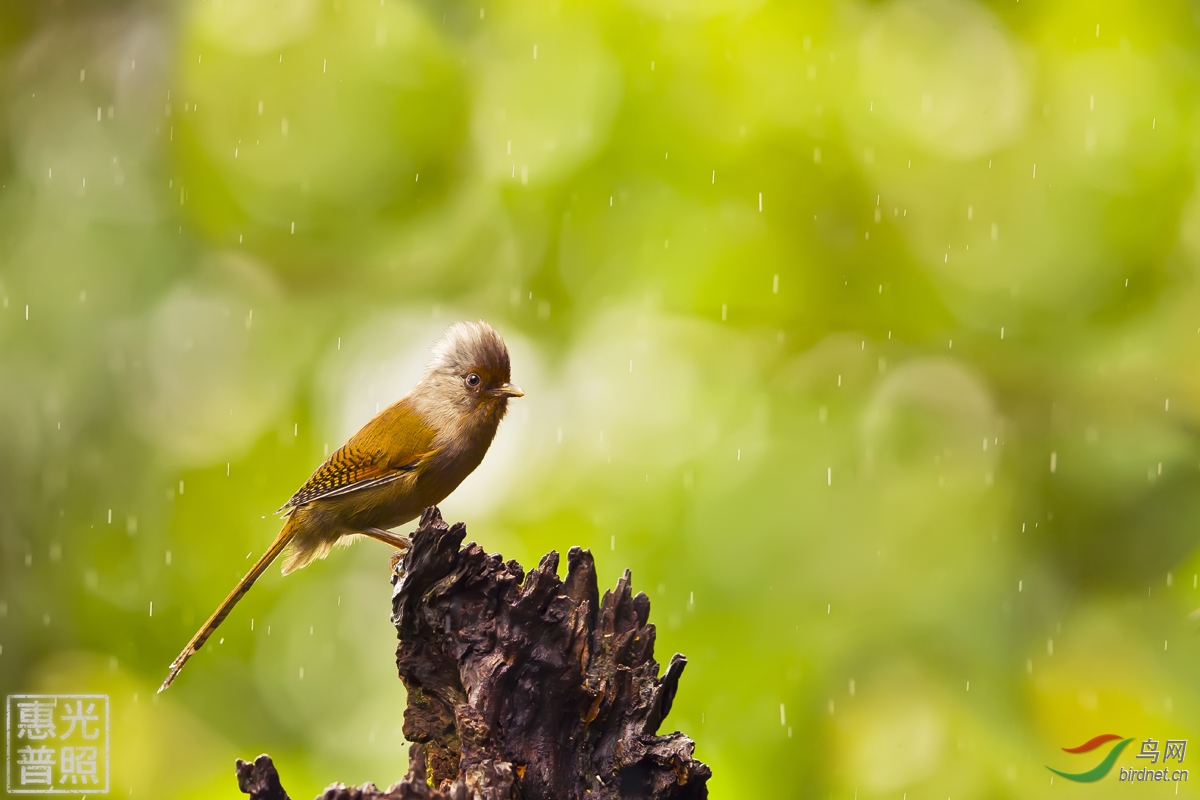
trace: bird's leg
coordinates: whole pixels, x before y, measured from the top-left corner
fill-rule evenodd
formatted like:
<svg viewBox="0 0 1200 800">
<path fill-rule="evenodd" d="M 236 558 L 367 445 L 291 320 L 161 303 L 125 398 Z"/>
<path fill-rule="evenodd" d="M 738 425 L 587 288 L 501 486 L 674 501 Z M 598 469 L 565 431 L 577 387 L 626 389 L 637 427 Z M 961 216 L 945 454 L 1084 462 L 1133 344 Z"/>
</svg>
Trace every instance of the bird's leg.
<svg viewBox="0 0 1200 800">
<path fill-rule="evenodd" d="M 411 542 L 407 537 L 379 528 L 367 528 L 360 533 L 390 545 L 399 550 L 406 550 L 411 546 Z"/>
<path fill-rule="evenodd" d="M 390 559 L 390 568 L 393 573 L 397 573 L 398 566 L 404 557 L 404 552 L 412 545 L 408 537 L 402 536 L 380 528 L 368 528 L 361 533 L 397 548 L 397 552 L 393 552 Z"/>
</svg>

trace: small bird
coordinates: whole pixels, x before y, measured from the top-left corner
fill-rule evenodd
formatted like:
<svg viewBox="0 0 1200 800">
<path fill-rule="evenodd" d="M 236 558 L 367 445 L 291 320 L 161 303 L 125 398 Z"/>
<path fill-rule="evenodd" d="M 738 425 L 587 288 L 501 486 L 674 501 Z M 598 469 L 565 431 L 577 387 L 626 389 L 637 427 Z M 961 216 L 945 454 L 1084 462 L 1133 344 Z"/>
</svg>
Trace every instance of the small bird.
<svg viewBox="0 0 1200 800">
<path fill-rule="evenodd" d="M 420 382 L 403 398 L 375 416 L 341 448 L 334 452 L 277 513 L 286 515 L 285 524 L 273 543 L 203 625 L 172 664 L 159 692 L 169 687 L 190 657 L 195 654 L 277 556 L 284 554 L 282 571 L 285 575 L 327 555 L 335 544 L 361 533 L 403 550 L 409 546 L 408 538 L 388 531 L 419 516 L 425 508 L 440 503 L 480 464 L 506 412 L 508 400 L 525 394 L 510 381 L 510 361 L 506 346 L 497 331 L 482 320 L 477 323 L 460 322 L 450 327 L 433 349 L 433 355 Z"/>
</svg>

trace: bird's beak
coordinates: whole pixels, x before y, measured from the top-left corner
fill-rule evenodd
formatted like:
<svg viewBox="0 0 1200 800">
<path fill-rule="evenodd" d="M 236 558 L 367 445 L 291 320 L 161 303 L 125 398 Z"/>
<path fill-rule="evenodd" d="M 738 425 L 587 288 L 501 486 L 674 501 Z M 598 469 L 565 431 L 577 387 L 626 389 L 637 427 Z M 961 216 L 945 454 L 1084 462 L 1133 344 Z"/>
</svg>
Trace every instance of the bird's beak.
<svg viewBox="0 0 1200 800">
<path fill-rule="evenodd" d="M 494 390 L 496 395 L 502 397 L 523 397 L 524 393 L 522 389 L 514 384 L 510 383 L 505 383 Z"/>
</svg>

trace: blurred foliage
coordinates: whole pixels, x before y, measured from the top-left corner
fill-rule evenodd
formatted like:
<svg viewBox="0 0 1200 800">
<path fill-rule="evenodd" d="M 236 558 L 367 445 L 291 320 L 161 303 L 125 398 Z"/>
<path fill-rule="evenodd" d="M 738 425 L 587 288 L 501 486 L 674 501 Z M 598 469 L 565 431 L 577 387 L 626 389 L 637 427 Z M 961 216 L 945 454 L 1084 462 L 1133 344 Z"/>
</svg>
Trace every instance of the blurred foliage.
<svg viewBox="0 0 1200 800">
<path fill-rule="evenodd" d="M 482 467 L 443 506 L 489 549 L 531 564 L 549 548 L 592 547 L 607 585 L 627 567 L 652 600 L 661 659 L 681 650 L 692 659 L 671 719 L 714 768 L 713 797 L 1044 797 L 1055 791 L 1044 764 L 1070 769 L 1060 750 L 1107 731 L 1140 738 L 1200 737 L 1200 641 L 1186 614 L 1200 604 L 1200 192 L 1200 5 L 1075 2 L 660 0 L 453 3 L 449 0 L 150 0 L 0 5 L 0 682 L 6 692 L 106 692 L 112 696 L 114 793 L 155 798 L 237 797 L 232 759 L 272 752 L 294 797 L 311 796 L 333 779 L 387 783 L 403 774 L 402 689 L 394 676 L 385 551 L 368 541 L 283 580 L 271 570 L 166 695 L 153 694 L 177 650 L 277 531 L 273 510 L 344 437 L 413 384 L 439 331 L 455 319 L 486 317 L 510 340 L 516 381 L 526 388 Z M 1113 777 L 1088 789 L 1097 798 L 1126 790 Z"/>
</svg>

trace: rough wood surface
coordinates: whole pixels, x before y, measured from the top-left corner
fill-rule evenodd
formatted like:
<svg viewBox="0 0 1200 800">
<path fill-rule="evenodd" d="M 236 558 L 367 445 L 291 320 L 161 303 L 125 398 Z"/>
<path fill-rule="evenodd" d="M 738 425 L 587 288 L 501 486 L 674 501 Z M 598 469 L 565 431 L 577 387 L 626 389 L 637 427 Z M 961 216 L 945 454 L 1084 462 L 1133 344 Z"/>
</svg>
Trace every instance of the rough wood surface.
<svg viewBox="0 0 1200 800">
<path fill-rule="evenodd" d="M 707 797 L 708 767 L 693 758 L 694 743 L 681 733 L 656 735 L 671 707 L 686 660 L 676 653 L 660 679 L 653 655 L 655 629 L 648 621 L 650 603 L 645 594 L 632 595 L 629 572 L 600 600 L 593 560 L 589 552 L 574 547 L 568 554 L 566 579 L 558 578 L 559 555 L 551 551 L 528 575 L 518 563 L 487 554 L 476 543 L 461 547 L 467 531 L 461 523 L 448 528 L 435 508 L 423 516 L 410 548 L 395 567 L 392 620 L 398 631 L 397 667 L 409 694 L 403 730 L 411 745 L 408 777 L 384 792 L 369 784 L 358 788 L 334 784 L 321 796 L 327 800 L 590 800 L 692 800 Z M 238 762 L 239 786 L 256 800 L 286 799 L 270 759 L 262 755 L 253 765 Z"/>
<path fill-rule="evenodd" d="M 239 788 L 242 792 L 251 796 L 252 800 L 289 800 L 288 796 L 280 783 L 279 775 L 269 756 L 262 754 L 252 764 L 240 759 L 236 760 L 236 771 Z"/>
</svg>

